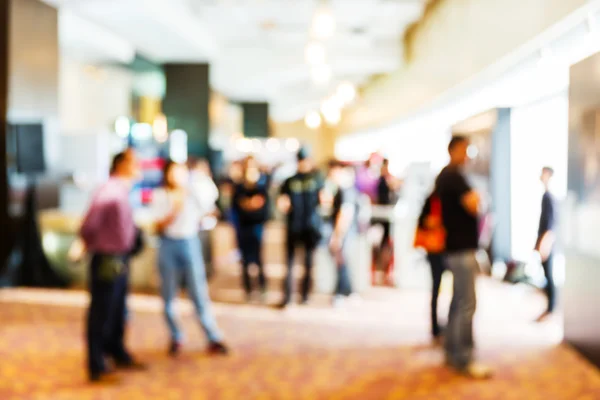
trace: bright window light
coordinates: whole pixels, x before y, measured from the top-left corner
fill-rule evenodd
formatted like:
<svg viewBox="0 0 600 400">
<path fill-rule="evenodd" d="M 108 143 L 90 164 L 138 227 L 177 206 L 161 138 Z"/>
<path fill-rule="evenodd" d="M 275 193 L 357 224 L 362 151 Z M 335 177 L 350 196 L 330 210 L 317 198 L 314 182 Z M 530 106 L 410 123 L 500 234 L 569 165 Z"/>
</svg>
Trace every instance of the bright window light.
<svg viewBox="0 0 600 400">
<path fill-rule="evenodd" d="M 328 8 L 323 8 L 318 11 L 313 20 L 312 29 L 312 34 L 317 38 L 322 39 L 326 39 L 330 38 L 334 35 L 336 26 L 335 20 L 333 16 Z"/>
</svg>

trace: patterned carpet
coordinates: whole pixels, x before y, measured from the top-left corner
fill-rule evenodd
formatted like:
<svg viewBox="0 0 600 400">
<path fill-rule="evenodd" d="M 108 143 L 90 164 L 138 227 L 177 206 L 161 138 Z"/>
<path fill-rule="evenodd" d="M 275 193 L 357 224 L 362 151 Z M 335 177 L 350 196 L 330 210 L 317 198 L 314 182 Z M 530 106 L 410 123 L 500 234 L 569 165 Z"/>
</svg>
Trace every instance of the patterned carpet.
<svg viewBox="0 0 600 400">
<path fill-rule="evenodd" d="M 529 323 L 543 305 L 542 297 L 526 288 L 510 287 L 484 280 L 479 287 L 480 299 L 477 320 L 478 357 L 491 364 L 498 372 L 492 381 L 472 382 L 443 368 L 441 351 L 428 342 L 427 293 L 378 289 L 366 294 L 363 301 L 340 310 L 327 307 L 325 300 L 317 299 L 315 304 L 282 312 L 266 307 L 218 303 L 213 307 L 234 351 L 228 358 L 210 358 L 203 353 L 204 339 L 191 314 L 190 304 L 183 299 L 178 305 L 189 338 L 182 356 L 174 361 L 166 356 L 167 333 L 162 319 L 160 299 L 152 296 L 133 296 L 131 303 L 133 314 L 128 341 L 137 357 L 151 364 L 149 372 L 124 374 L 118 386 L 89 386 L 84 372 L 83 315 L 87 299 L 85 293 L 20 290 L 0 290 L 0 399 L 72 400 L 95 399 L 236 399 L 374 399 L 449 400 L 468 399 L 587 400 L 600 399 L 600 373 L 569 348 L 559 344 L 561 333 L 556 322 L 540 325 Z M 447 305 L 447 293 L 442 300 Z"/>
</svg>

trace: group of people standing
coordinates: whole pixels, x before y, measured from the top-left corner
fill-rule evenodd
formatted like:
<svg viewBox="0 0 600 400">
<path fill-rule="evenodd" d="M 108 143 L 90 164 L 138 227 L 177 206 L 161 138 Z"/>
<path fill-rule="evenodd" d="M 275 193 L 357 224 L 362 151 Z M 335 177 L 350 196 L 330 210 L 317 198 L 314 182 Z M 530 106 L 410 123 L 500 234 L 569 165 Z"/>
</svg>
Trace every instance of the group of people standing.
<svg viewBox="0 0 600 400">
<path fill-rule="evenodd" d="M 417 231 L 416 245 L 426 249 L 431 267 L 433 282 L 431 310 L 432 333 L 435 338 L 440 338 L 443 334 L 446 363 L 451 367 L 475 379 L 487 378 L 492 375 L 491 369 L 474 361 L 473 319 L 476 309 L 476 278 L 480 271 L 476 254 L 479 248 L 479 232 L 478 217 L 481 211 L 481 202 L 479 194 L 469 184 L 464 169 L 469 159 L 468 155 L 469 141 L 467 137 L 456 136 L 451 139 L 448 147 L 450 158 L 449 164 L 441 171 L 436 180 L 434 189 L 425 202 L 419 221 L 419 227 Z M 542 172 L 541 180 L 545 188 L 538 238 L 535 248 L 540 254 L 547 280 L 548 309 L 538 320 L 544 320 L 553 312 L 555 303 L 555 289 L 552 274 L 552 258 L 554 243 L 555 212 L 553 198 L 548 188 L 553 174 L 552 168 L 545 167 Z M 440 326 L 437 314 L 437 303 L 442 275 L 447 268 L 453 275 L 453 294 L 448 319 L 448 324 L 444 331 Z"/>
<path fill-rule="evenodd" d="M 134 221 L 130 190 L 141 173 L 135 151 L 129 149 L 113 157 L 110 179 L 95 192 L 81 227 L 80 235 L 91 258 L 89 285 L 91 297 L 87 321 L 87 353 L 89 379 L 94 382 L 114 381 L 114 369 L 145 370 L 145 365 L 136 361 L 124 345 L 127 311 L 126 303 L 130 261 L 144 246 L 143 236 Z M 171 338 L 167 352 L 174 357 L 180 353 L 184 338 L 177 322 L 174 300 L 183 282 L 195 308 L 195 313 L 208 341 L 208 353 L 226 355 L 229 350 L 212 312 L 202 248 L 198 235 L 203 218 L 215 213 L 219 191 L 200 164 L 190 170 L 186 164 L 167 161 L 164 167 L 162 185 L 154 192 L 151 207 L 154 228 L 159 238 L 158 263 L 165 317 Z M 334 295 L 336 303 L 353 293 L 343 249 L 348 237 L 354 232 L 357 205 L 353 177 L 348 168 L 337 162 L 331 162 L 326 180 L 319 173 L 307 149 L 301 149 L 297 154 L 297 173 L 282 183 L 276 205 L 286 218 L 286 261 L 287 273 L 283 287 L 283 298 L 279 306 L 284 308 L 291 304 L 293 291 L 293 271 L 296 249 L 301 246 L 305 253 L 304 263 L 305 271 L 300 290 L 301 302 L 306 303 L 309 299 L 315 249 L 323 240 L 323 226 L 327 218 L 322 215 L 322 208 L 329 206 L 333 232 L 329 240 L 329 246 L 337 267 L 338 279 Z M 258 267 L 258 289 L 263 301 L 268 289 L 262 252 L 264 226 L 270 215 L 269 189 L 272 176 L 261 169 L 254 158 L 248 157 L 243 162 L 242 174 L 233 186 L 231 208 L 242 265 L 243 288 L 249 300 L 255 294 L 250 272 L 251 265 Z"/>
</svg>

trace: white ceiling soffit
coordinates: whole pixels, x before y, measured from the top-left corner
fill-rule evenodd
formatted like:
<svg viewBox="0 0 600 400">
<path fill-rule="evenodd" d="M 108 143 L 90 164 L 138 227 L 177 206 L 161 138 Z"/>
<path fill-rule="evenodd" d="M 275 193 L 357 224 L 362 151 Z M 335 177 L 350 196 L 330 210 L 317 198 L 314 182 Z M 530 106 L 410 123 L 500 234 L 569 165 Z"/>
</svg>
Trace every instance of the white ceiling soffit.
<svg viewBox="0 0 600 400">
<path fill-rule="evenodd" d="M 314 88 L 310 78 L 310 69 L 305 60 L 305 47 L 311 39 L 310 33 L 313 17 L 320 6 L 318 0 L 45 0 L 56 6 L 65 9 L 110 31 L 127 41 L 143 56 L 158 63 L 179 62 L 211 62 L 211 83 L 214 89 L 235 100 L 270 101 L 273 119 L 285 118 L 306 113 L 308 104 L 317 104 L 323 100 L 321 93 L 334 91 L 333 85 L 344 77 L 352 76 L 356 82 L 363 82 L 373 75 L 394 71 L 403 64 L 402 37 L 407 26 L 421 16 L 426 0 L 331 0 L 329 10 L 335 21 L 335 35 L 322 43 L 326 48 L 326 62 L 332 73 L 332 78 L 325 87 Z M 68 36 L 78 36 L 76 31 L 67 31 Z M 289 90 L 293 87 L 302 89 Z"/>
<path fill-rule="evenodd" d="M 135 48 L 129 43 L 108 30 L 80 17 L 67 9 L 59 10 L 59 40 L 61 53 L 73 58 L 92 63 L 113 62 L 122 63 L 126 64 L 132 62 L 135 56 Z"/>
</svg>

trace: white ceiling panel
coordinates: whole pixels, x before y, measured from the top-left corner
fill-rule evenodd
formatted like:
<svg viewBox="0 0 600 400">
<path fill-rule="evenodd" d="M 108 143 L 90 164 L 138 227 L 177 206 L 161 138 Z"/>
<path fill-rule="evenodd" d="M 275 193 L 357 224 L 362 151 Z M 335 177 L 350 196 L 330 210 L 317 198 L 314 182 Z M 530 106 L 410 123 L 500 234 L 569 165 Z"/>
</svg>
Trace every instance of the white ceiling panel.
<svg viewBox="0 0 600 400">
<path fill-rule="evenodd" d="M 340 80 L 352 77 L 352 82 L 364 82 L 374 75 L 391 72 L 402 65 L 402 36 L 407 26 L 421 16 L 425 0 L 332 0 L 324 7 L 322 2 L 314 0 L 46 0 L 51 4 L 66 10 L 117 36 L 147 58 L 160 63 L 175 62 L 211 62 L 211 82 L 215 90 L 237 100 L 270 101 L 274 117 L 302 114 L 321 102 Z M 315 13 L 325 11 L 333 18 L 335 29 L 333 37 L 321 41 L 326 50 L 325 62 L 332 72 L 331 81 L 319 86 L 311 83 L 311 70 L 305 59 L 305 46 L 315 39 L 311 37 L 311 27 Z M 72 39 L 65 39 L 74 52 L 81 47 Z M 124 58 L 124 44 L 115 57 Z M 76 36 L 78 30 L 71 29 L 66 35 Z M 91 47 L 100 53 L 107 52 L 96 45 Z"/>
</svg>

